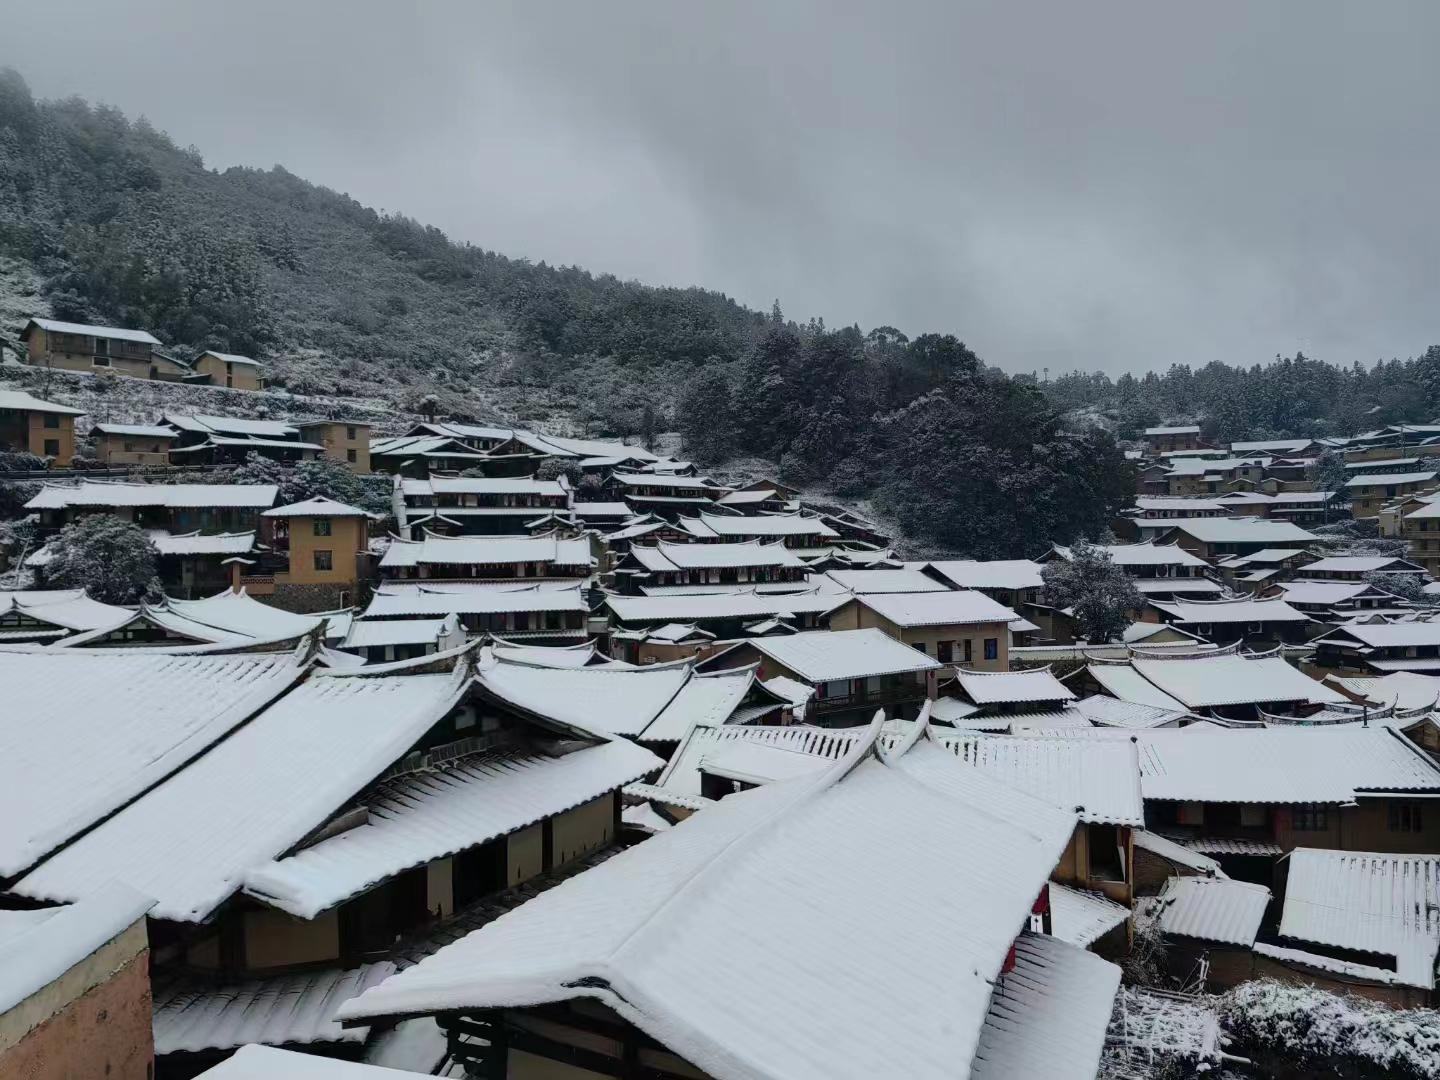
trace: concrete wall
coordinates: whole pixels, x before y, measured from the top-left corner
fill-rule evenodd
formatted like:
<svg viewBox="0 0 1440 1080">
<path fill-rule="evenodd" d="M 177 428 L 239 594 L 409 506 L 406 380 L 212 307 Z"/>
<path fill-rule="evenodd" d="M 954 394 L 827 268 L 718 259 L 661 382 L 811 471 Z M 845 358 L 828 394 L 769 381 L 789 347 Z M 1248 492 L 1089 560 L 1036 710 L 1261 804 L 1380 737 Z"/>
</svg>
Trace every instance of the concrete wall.
<svg viewBox="0 0 1440 1080">
<path fill-rule="evenodd" d="M 145 923 L 142 919 L 0 1017 L 0 1077 L 18 1080 L 147 1080 L 153 1063 L 149 961 Z"/>
</svg>

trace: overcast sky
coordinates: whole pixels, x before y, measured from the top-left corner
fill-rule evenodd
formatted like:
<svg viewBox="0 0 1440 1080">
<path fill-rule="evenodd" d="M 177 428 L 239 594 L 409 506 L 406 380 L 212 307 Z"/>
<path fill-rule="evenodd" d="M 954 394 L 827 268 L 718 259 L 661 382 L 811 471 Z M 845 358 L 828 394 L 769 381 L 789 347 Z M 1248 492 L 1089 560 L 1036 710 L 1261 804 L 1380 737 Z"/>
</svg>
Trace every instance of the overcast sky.
<svg viewBox="0 0 1440 1080">
<path fill-rule="evenodd" d="M 80 94 L 146 116 L 215 165 L 279 165 L 380 208 L 399 210 L 488 249 L 665 284 L 702 284 L 764 309 L 777 297 L 789 317 L 957 333 L 989 361 L 1011 370 L 1142 370 L 1178 362 L 1254 362 L 1297 350 L 1340 363 L 1413 354 L 1440 340 L 1440 64 L 1440 4 L 1312 0 L 892 2 L 594 2 L 201 2 L 0 0 L 0 62 L 18 67 L 40 97 Z"/>
</svg>

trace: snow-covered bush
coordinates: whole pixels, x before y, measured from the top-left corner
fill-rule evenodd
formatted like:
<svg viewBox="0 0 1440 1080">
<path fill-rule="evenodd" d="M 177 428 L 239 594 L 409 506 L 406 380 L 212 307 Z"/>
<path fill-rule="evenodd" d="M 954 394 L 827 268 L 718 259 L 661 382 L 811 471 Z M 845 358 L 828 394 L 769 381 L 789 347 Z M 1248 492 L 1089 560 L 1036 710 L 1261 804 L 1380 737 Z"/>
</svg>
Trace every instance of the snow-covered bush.
<svg viewBox="0 0 1440 1080">
<path fill-rule="evenodd" d="M 1440 1012 L 1428 1009 L 1397 1010 L 1365 999 L 1269 980 L 1243 983 L 1220 998 L 1220 1020 L 1244 1051 L 1253 1054 L 1271 1053 L 1306 1064 L 1317 1064 L 1343 1075 L 1431 1080 L 1440 1079 Z"/>
<path fill-rule="evenodd" d="M 110 515 L 93 515 L 65 526 L 51 544 L 52 556 L 45 570 L 48 583 L 59 588 L 84 588 L 91 598 L 110 604 L 133 604 L 148 595 L 159 596 L 162 591 L 156 574 L 158 553 L 154 544 L 141 527 Z"/>
</svg>

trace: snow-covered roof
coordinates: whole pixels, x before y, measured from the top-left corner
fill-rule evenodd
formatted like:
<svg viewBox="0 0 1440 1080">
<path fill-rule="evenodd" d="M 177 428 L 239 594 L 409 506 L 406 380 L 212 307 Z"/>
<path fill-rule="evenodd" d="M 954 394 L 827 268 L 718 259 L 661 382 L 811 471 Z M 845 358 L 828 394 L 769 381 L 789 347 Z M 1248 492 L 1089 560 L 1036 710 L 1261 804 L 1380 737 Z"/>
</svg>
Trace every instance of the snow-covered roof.
<svg viewBox="0 0 1440 1080">
<path fill-rule="evenodd" d="M 1372 648 L 1404 648 L 1440 645 L 1440 622 L 1408 622 L 1374 623 L 1349 622 L 1332 630 L 1324 640 L 1337 640 L 1349 636 Z"/>
<path fill-rule="evenodd" d="M 978 704 L 1024 703 L 1074 700 L 1076 695 L 1045 668 L 999 672 L 978 672 L 962 668 L 957 671 L 957 680 L 967 695 Z"/>
<path fill-rule="evenodd" d="M 550 456 L 590 458 L 599 457 L 653 461 L 660 460 L 658 456 L 641 446 L 617 442 L 547 435 L 525 430 L 516 430 L 510 433 L 513 438 L 534 450 Z"/>
<path fill-rule="evenodd" d="M 1207 562 L 1175 544 L 1158 544 L 1151 541 L 1132 544 L 1106 545 L 1095 545 L 1099 550 L 1109 555 L 1114 564 L 1122 567 L 1143 566 L 1161 566 L 1208 567 Z M 1072 549 L 1055 544 L 1054 550 L 1068 560 L 1072 557 Z"/>
<path fill-rule="evenodd" d="M 1330 605 L 1344 603 L 1364 594 L 1381 595 L 1380 591 L 1367 582 L 1341 581 L 1318 581 L 1304 580 L 1277 583 L 1288 602 L 1311 605 Z"/>
<path fill-rule="evenodd" d="M 451 587 L 439 585 L 410 588 L 386 588 L 374 594 L 362 618 L 510 613 L 525 612 L 588 612 L 589 608 L 579 586 L 555 587 L 506 583 L 503 587 L 482 588 L 459 585 Z"/>
<path fill-rule="evenodd" d="M 4 687 L 4 708 L 0 710 L 0 874 L 14 875 L 154 785 L 288 689 L 305 671 L 298 657 L 290 653 L 229 656 L 134 654 L 126 650 L 46 650 L 38 652 L 0 652 L 0 686 Z"/>
<path fill-rule="evenodd" d="M 1192 596 L 1199 594 L 1221 594 L 1224 590 L 1218 582 L 1202 577 L 1158 577 L 1154 578 L 1132 578 L 1132 583 L 1139 592 L 1146 596 L 1157 595 Z"/>
<path fill-rule="evenodd" d="M 1435 986 L 1435 963 L 1440 944 L 1440 856 L 1328 850 L 1299 847 L 1292 851 L 1279 932 L 1284 937 L 1318 945 L 1395 957 L 1395 973 L 1402 984 L 1430 989 Z"/>
<path fill-rule="evenodd" d="M 947 592 L 950 587 L 916 569 L 894 569 L 830 570 L 826 576 L 846 590 L 858 594 Z"/>
<path fill-rule="evenodd" d="M 1210 876 L 1221 877 L 1227 876 L 1217 861 L 1190 847 L 1144 829 L 1135 829 L 1132 835 L 1136 847 L 1149 852 L 1177 866 L 1182 866 Z"/>
<path fill-rule="evenodd" d="M 119 883 L 111 883 L 80 902 L 66 907 L 20 912 L 0 911 L 0 1017 L 90 956 L 146 914 L 154 901 Z M 34 1018 L 36 1025 L 50 1016 L 43 1013 Z M 107 968 L 99 979 L 110 975 Z"/>
<path fill-rule="evenodd" d="M 165 422 L 186 431 L 216 435 L 288 441 L 295 439 L 299 434 L 298 428 L 286 422 L 247 418 L 228 417 L 209 414 L 176 414 L 167 412 L 162 416 Z"/>
<path fill-rule="evenodd" d="M 1197 425 L 1186 425 L 1182 426 L 1160 426 L 1147 428 L 1142 432 L 1146 436 L 1157 436 L 1181 434 L 1199 434 L 1201 428 Z"/>
<path fill-rule="evenodd" d="M 317 517 L 369 517 L 368 513 L 362 509 L 322 496 L 318 496 L 301 502 L 284 505 L 263 512 L 262 516 L 274 518 Z"/>
<path fill-rule="evenodd" d="M 34 317 L 30 319 L 26 329 L 32 324 L 48 332 L 85 336 L 100 337 L 159 345 L 163 344 L 158 339 L 148 332 L 141 330 L 135 330 L 91 324 L 81 324 L 47 318 Z"/>
<path fill-rule="evenodd" d="M 1408 710 L 1433 706 L 1440 698 L 1440 677 L 1408 672 L 1395 672 L 1384 676 L 1343 678 L 1332 674 L 1326 676 L 1326 682 L 1385 706 L 1393 705 L 1401 710 Z"/>
<path fill-rule="evenodd" d="M 148 612 L 182 634 L 204 638 L 206 628 L 231 637 L 267 641 L 302 635 L 315 629 L 322 621 L 346 613 L 324 613 L 317 615 L 302 615 L 274 607 L 252 597 L 243 588 L 238 592 L 228 589 L 211 596 L 195 600 L 166 598 L 164 608 L 147 608 Z"/>
<path fill-rule="evenodd" d="M 1075 701 L 1074 707 L 1098 726 L 1122 728 L 1148 728 L 1172 725 L 1189 713 L 1182 709 L 1163 708 L 1103 695 L 1092 695 Z"/>
<path fill-rule="evenodd" d="M 490 658 L 477 670 L 477 682 L 488 694 L 528 714 L 582 729 L 632 737 L 639 736 L 668 706 L 691 677 L 693 668 L 687 663 L 639 667 L 597 666 L 574 668 L 548 668 Z"/>
<path fill-rule="evenodd" d="M 1345 482 L 1345 487 L 1353 488 L 1428 483 L 1436 480 L 1440 474 L 1432 470 L 1403 473 L 1387 473 L 1367 474 L 1350 477 Z"/>
<path fill-rule="evenodd" d="M 425 1074 L 374 1065 L 254 1044 L 243 1046 L 219 1064 L 201 1074 L 197 1080 L 335 1080 L 410 1080 Z"/>
<path fill-rule="evenodd" d="M 808 631 L 786 636 L 748 639 L 746 643 L 797 675 L 815 684 L 837 680 L 931 670 L 940 666 L 934 659 L 875 628 L 839 631 Z"/>
<path fill-rule="evenodd" d="M 589 568 L 594 561 L 586 538 L 564 539 L 555 537 L 503 536 L 448 537 L 427 534 L 422 541 L 395 540 L 391 542 L 380 562 L 381 568 L 410 567 L 425 565 L 510 565 L 518 563 L 555 563 Z"/>
<path fill-rule="evenodd" d="M 978 591 L 962 590 L 933 593 L 875 594 L 857 596 L 856 602 L 864 605 L 899 627 L 913 627 L 994 623 L 1009 623 L 1018 618 L 1016 612 Z"/>
<path fill-rule="evenodd" d="M 356 620 L 351 623 L 350 628 L 339 648 L 345 649 L 388 646 L 406 644 L 436 644 L 443 633 L 456 630 L 457 624 L 453 616 L 437 619 L 404 619 Z"/>
<path fill-rule="evenodd" d="M 1100 893 L 1076 889 L 1053 881 L 1048 885 L 1051 919 L 1051 932 L 1056 938 L 1083 949 L 1088 947 L 1111 930 L 1128 920 L 1131 914 L 1129 908 L 1110 900 Z"/>
<path fill-rule="evenodd" d="M 406 499 L 443 495 L 485 495 L 530 494 L 552 496 L 565 496 L 568 489 L 558 481 L 539 480 L 532 477 L 434 477 L 420 479 L 401 479 L 401 493 Z M 513 507 L 516 513 L 526 512 L 524 507 Z"/>
<path fill-rule="evenodd" d="M 449 710 L 466 685 L 459 672 L 374 677 L 325 672 L 314 676 L 190 764 L 33 870 L 13 887 L 18 894 L 38 899 L 63 900 L 84 896 L 106 880 L 119 879 L 156 898 L 155 917 L 194 922 L 206 919 L 220 903 L 240 888 L 247 872 L 298 842 L 406 751 Z"/>
<path fill-rule="evenodd" d="M 170 448 L 170 453 L 183 455 L 200 452 L 217 447 L 251 447 L 269 449 L 306 450 L 320 452 L 326 448 L 321 444 L 290 439 L 273 439 L 251 436 L 230 436 L 211 434 L 204 443 Z"/>
<path fill-rule="evenodd" d="M 593 641 L 561 646 L 546 646 L 515 643 L 492 635 L 492 650 L 496 659 L 548 668 L 582 668 L 590 665 L 598 660 L 608 660 L 598 652 Z"/>
<path fill-rule="evenodd" d="M 1072 833 L 1074 817 L 1047 809 L 1018 824 L 998 814 L 989 798 L 1004 787 L 946 760 L 909 766 L 905 759 L 938 753 L 922 744 L 887 760 L 875 755 L 876 722 L 843 763 L 815 774 L 734 795 L 541 895 L 341 1007 L 349 1019 L 595 997 L 689 1062 L 712 1076 L 870 1078 L 885 1075 L 956 1080 L 983 1074 L 974 1061 L 991 1005 L 993 986 L 1027 913 Z M 883 918 L 854 935 L 854 912 L 882 909 L 898 894 L 918 911 L 955 910 L 964 919 Z M 805 1024 L 774 1005 L 777 999 L 807 1002 Z"/>
<path fill-rule="evenodd" d="M 1170 522 L 1173 527 L 1205 543 L 1261 543 L 1282 546 L 1289 544 L 1306 544 L 1319 539 L 1315 535 L 1290 522 L 1244 517 L 1213 517 L 1209 518 L 1177 519 Z"/>
<path fill-rule="evenodd" d="M 243 355 L 207 350 L 199 355 L 203 357 L 208 356 L 214 357 L 226 363 L 239 364 L 246 366 L 261 367 L 260 363 L 252 358 Z"/>
<path fill-rule="evenodd" d="M 717 515 L 701 512 L 698 517 L 680 517 L 679 527 L 699 538 L 710 539 L 729 537 L 754 537 L 813 536 L 837 538 L 841 535 L 819 518 L 798 514 L 737 516 Z"/>
<path fill-rule="evenodd" d="M 960 589 L 985 589 L 990 588 L 1020 590 L 1043 587 L 1040 564 L 1028 559 L 987 561 L 971 560 L 948 560 L 932 561 L 925 564 Z"/>
<path fill-rule="evenodd" d="M 755 684 L 755 677 L 752 668 L 736 672 L 722 672 L 692 676 L 653 720 L 645 726 L 639 737 L 644 742 L 680 741 L 695 724 L 716 726 L 726 723 Z"/>
<path fill-rule="evenodd" d="M 1386 728 L 1346 725 L 1327 728 L 1279 727 L 1229 730 L 1201 724 L 1179 729 L 1158 729 L 1113 733 L 1094 728 L 1093 734 L 1138 741 L 1142 791 L 1147 800 L 1285 804 L 1312 802 L 1347 803 L 1367 793 L 1400 792 L 1440 792 L 1440 768 L 1403 736 Z"/>
<path fill-rule="evenodd" d="M 134 615 L 133 609 L 92 600 L 82 589 L 68 590 L 36 590 L 16 592 L 0 592 L 0 617 L 13 612 L 30 619 L 79 632 L 114 626 Z"/>
<path fill-rule="evenodd" d="M 47 483 L 26 505 L 26 509 L 63 509 L 73 507 L 121 507 L 220 508 L 264 509 L 273 505 L 278 494 L 277 485 L 177 484 L 152 484 L 83 480 L 73 484 Z"/>
<path fill-rule="evenodd" d="M 691 622 L 708 619 L 761 618 L 767 616 L 825 612 L 833 609 L 846 600 L 849 594 L 815 589 L 791 592 L 726 591 L 721 593 L 689 592 L 639 596 L 606 595 L 605 603 L 621 622 Z"/>
<path fill-rule="evenodd" d="M 75 416 L 83 415 L 85 410 L 42 400 L 24 391 L 0 390 L 0 411 L 10 410 L 32 412 L 48 413 Z"/>
<path fill-rule="evenodd" d="M 1311 445 L 1312 440 L 1304 438 L 1281 439 L 1250 441 L 1234 441 L 1229 444 L 1229 448 L 1232 454 L 1240 455 L 1261 451 L 1275 451 L 1285 453 L 1292 453 L 1297 452 Z"/>
<path fill-rule="evenodd" d="M 1128 664 L 1092 663 L 1086 669 L 1086 674 L 1097 682 L 1109 694 L 1121 701 L 1147 705 L 1155 708 L 1182 713 L 1188 711 L 1185 704 L 1163 691 Z"/>
<path fill-rule="evenodd" d="M 1164 933 L 1200 940 L 1247 947 L 1253 946 L 1271 896 L 1270 891 L 1265 886 L 1237 880 L 1200 876 L 1171 877 L 1153 904 L 1153 911 Z"/>
<path fill-rule="evenodd" d="M 1008 784 L 1055 806 L 1074 811 L 1086 822 L 1127 825 L 1144 825 L 1144 812 L 1136 750 L 1129 742 L 1119 739 L 1072 738 L 1062 735 L 1040 737 L 975 735 L 967 732 L 946 732 L 936 727 L 931 732 L 937 742 L 963 761 Z"/>
<path fill-rule="evenodd" d="M 756 541 L 725 544 L 700 544 L 668 543 L 663 541 L 656 545 L 631 545 L 630 554 L 649 571 L 671 571 L 697 569 L 752 567 L 803 567 L 803 562 L 779 542 L 766 544 Z"/>
<path fill-rule="evenodd" d="M 1210 601 L 1194 601 L 1179 599 L 1169 601 L 1151 600 L 1150 605 L 1170 615 L 1180 624 L 1254 624 L 1280 622 L 1311 622 L 1310 616 L 1290 606 L 1284 598 L 1264 599 L 1225 599 Z"/>
<path fill-rule="evenodd" d="M 212 977 L 194 976 L 159 983 L 154 990 L 153 1029 L 156 1055 L 246 1048 L 248 1044 L 295 1045 L 363 1043 L 368 1035 L 367 1026 L 345 1028 L 334 1019 L 338 1005 L 386 979 L 396 970 L 394 963 L 383 961 L 346 970 L 336 969 L 311 970 L 219 983 Z M 294 1072 L 267 1074 L 289 1080 Z"/>
<path fill-rule="evenodd" d="M 1059 937 L 1025 932 L 1015 943 L 1015 965 L 997 980 L 970 1074 L 971 1080 L 1020 1080 L 1024 1077 L 1051 1080 L 1093 1080 L 1097 1075 L 1121 970 L 1116 965 Z M 1056 884 L 1049 887 L 1054 904 Z"/>
<path fill-rule="evenodd" d="M 1323 684 L 1307 676 L 1277 655 L 1253 658 L 1232 654 L 1219 656 L 1172 658 L 1137 657 L 1130 662 L 1135 671 L 1170 698 L 1190 709 L 1223 705 L 1293 701 L 1303 701 L 1315 704 L 1343 703 L 1343 697 Z M 1107 665 L 1092 665 L 1090 671 L 1098 677 L 1114 675 Z M 1127 698 L 1150 704 L 1166 704 L 1141 698 Z"/>
<path fill-rule="evenodd" d="M 171 427 L 160 425 L 142 425 L 103 423 L 96 423 L 91 430 L 92 434 L 96 432 L 107 435 L 129 436 L 147 438 L 158 438 L 173 439 L 179 434 Z"/>
<path fill-rule="evenodd" d="M 401 872 L 516 831 L 618 789 L 664 766 L 662 759 L 628 740 L 609 740 L 553 757 L 533 751 L 497 751 L 475 755 L 440 767 L 397 777 L 367 797 L 368 822 L 320 841 L 283 858 L 254 865 L 245 877 L 246 893 L 300 918 L 311 918 Z"/>
<path fill-rule="evenodd" d="M 610 480 L 625 486 L 643 486 L 703 491 L 715 490 L 715 485 L 703 477 L 652 473 L 631 474 L 617 471 L 611 474 Z"/>
<path fill-rule="evenodd" d="M 1391 567 L 1397 563 L 1409 565 L 1413 571 L 1422 569 L 1414 564 L 1406 564 L 1406 560 L 1394 557 L 1376 556 L 1327 556 L 1305 565 L 1298 571 L 1304 574 L 1331 572 L 1367 573 L 1381 571 Z"/>
<path fill-rule="evenodd" d="M 197 531 L 185 534 L 174 534 L 161 530 L 147 530 L 147 534 L 160 556 L 177 557 L 246 555 L 255 548 L 255 531 L 249 531 L 232 533 L 204 534 Z"/>
</svg>

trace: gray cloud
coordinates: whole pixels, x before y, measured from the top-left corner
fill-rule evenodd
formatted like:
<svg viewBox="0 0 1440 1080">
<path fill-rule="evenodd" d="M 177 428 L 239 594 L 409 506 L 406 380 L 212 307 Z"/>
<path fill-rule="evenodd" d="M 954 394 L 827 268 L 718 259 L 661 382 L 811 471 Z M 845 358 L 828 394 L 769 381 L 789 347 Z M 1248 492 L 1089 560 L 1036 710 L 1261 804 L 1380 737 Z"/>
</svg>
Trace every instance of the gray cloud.
<svg viewBox="0 0 1440 1080">
<path fill-rule="evenodd" d="M 1440 29 L 1440 8 L 1422 2 L 1357 5 L 1317 0 L 1193 3 L 950 2 L 510 3 L 81 3 L 53 0 L 5 11 L 0 61 L 17 65 L 41 96 L 81 94 L 148 117 L 217 164 L 275 164 L 491 249 L 666 284 L 703 284 L 764 308 L 777 296 L 790 316 L 958 333 L 988 359 L 1012 370 L 1139 370 L 1181 362 L 1254 362 L 1297 349 L 1338 363 L 1415 353 L 1435 341 L 1440 214 L 1431 191 L 1440 155 L 1435 129 L 1440 81 L 1429 53 Z"/>
</svg>

